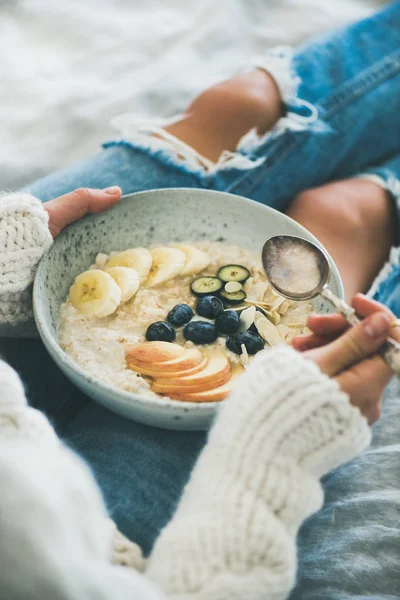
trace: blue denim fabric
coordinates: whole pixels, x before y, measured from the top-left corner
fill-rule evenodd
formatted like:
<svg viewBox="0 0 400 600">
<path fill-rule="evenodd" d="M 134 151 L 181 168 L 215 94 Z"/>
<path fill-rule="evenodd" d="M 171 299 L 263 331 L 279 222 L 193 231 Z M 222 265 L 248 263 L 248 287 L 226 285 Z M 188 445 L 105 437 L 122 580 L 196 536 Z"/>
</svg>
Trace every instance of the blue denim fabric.
<svg viewBox="0 0 400 600">
<path fill-rule="evenodd" d="M 318 119 L 299 130 L 288 125 L 283 131 L 277 128 L 256 143 L 237 152 L 250 160 L 247 169 L 230 168 L 226 165 L 210 173 L 178 164 L 174 156 L 164 151 L 156 152 L 121 141 L 112 143 L 98 156 L 36 182 L 27 188 L 44 201 L 81 186 L 102 187 L 119 184 L 125 193 L 160 187 L 206 187 L 241 194 L 284 211 L 295 194 L 317 185 L 367 172 L 378 174 L 388 182 L 400 180 L 400 168 L 397 156 L 400 150 L 400 2 L 395 2 L 379 14 L 339 31 L 319 37 L 297 51 L 292 60 L 293 73 L 301 79 L 296 95 L 289 104 L 295 112 L 300 100 L 305 100 L 317 109 Z M 291 600 L 400 599 L 400 469 L 399 465 L 400 415 L 399 387 L 396 381 L 387 392 L 383 419 L 376 428 L 373 447 L 362 456 L 332 473 L 325 480 L 326 500 L 324 509 L 305 524 L 299 538 L 299 581 Z M 64 429 L 64 437 L 92 465 L 112 515 L 122 530 L 149 551 L 160 529 L 170 517 L 196 458 L 204 442 L 202 433 L 178 433 L 153 429 L 123 419 L 90 402 Z M 387 303 L 400 315 L 400 268 L 396 263 L 376 292 L 376 297 Z"/>
<path fill-rule="evenodd" d="M 196 459 L 206 439 L 205 432 L 177 432 L 149 427 L 127 420 L 91 402 L 65 429 L 63 433 L 64 439 L 85 458 L 92 467 L 106 501 L 111 517 L 115 520 L 122 531 L 141 546 L 145 552 L 149 552 L 160 531 L 172 515 Z"/>
</svg>

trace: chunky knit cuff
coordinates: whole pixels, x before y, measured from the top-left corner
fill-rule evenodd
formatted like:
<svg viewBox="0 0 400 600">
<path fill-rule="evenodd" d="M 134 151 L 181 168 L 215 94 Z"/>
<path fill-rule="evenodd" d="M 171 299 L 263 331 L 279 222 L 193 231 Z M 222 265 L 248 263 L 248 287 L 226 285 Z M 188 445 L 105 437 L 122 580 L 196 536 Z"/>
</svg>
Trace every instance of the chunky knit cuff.
<svg viewBox="0 0 400 600">
<path fill-rule="evenodd" d="M 27 320 L 32 315 L 30 288 L 34 277 L 36 266 L 46 250 L 51 246 L 52 238 L 48 226 L 48 215 L 40 201 L 29 194 L 20 193 L 0 196 L 0 323 L 16 323 Z"/>
<path fill-rule="evenodd" d="M 334 382 L 323 375 L 313 363 L 287 347 L 278 347 L 260 354 L 240 380 L 228 400 L 222 405 L 206 446 L 199 459 L 173 519 L 160 536 L 150 560 L 148 573 L 174 599 L 206 600 L 281 598 L 285 598 L 295 580 L 296 555 L 295 536 L 303 520 L 321 507 L 323 498 L 319 477 L 335 466 L 351 458 L 369 443 L 370 433 L 366 421 Z"/>
<path fill-rule="evenodd" d="M 235 464 L 239 470 L 254 469 L 252 462 L 255 457 L 291 459 L 306 472 L 318 478 L 339 464 L 355 455 L 368 445 L 370 438 L 370 431 L 359 410 L 350 404 L 347 394 L 341 391 L 337 383 L 323 374 L 314 362 L 305 359 L 302 355 L 290 348 L 283 345 L 259 354 L 248 371 L 240 379 L 228 402 L 223 406 L 210 436 L 210 443 L 230 453 L 232 449 L 226 435 L 235 440 Z"/>
</svg>

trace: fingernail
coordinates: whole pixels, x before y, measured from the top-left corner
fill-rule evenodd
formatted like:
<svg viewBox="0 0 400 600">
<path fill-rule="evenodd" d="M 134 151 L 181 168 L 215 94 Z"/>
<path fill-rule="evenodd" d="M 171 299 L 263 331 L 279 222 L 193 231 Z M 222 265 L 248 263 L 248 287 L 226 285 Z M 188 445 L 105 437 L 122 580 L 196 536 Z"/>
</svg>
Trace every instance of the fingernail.
<svg viewBox="0 0 400 600">
<path fill-rule="evenodd" d="M 391 315 L 388 314 L 382 311 L 383 312 L 377 312 L 372 315 L 366 319 L 365 324 L 365 331 L 368 336 L 372 338 L 377 338 L 382 336 L 389 331 L 391 325 L 392 319 Z"/>
<path fill-rule="evenodd" d="M 116 196 L 114 195 L 120 194 L 122 193 L 121 188 L 118 186 L 112 186 L 103 189 L 103 192 L 109 195 Z"/>
</svg>

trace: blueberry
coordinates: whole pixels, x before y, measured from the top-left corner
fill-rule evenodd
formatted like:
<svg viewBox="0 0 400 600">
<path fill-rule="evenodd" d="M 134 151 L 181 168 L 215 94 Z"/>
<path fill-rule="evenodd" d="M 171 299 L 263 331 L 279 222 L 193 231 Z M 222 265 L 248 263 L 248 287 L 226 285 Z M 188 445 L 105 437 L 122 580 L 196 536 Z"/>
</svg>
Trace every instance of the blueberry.
<svg viewBox="0 0 400 600">
<path fill-rule="evenodd" d="M 232 334 L 236 333 L 239 327 L 239 316 L 237 311 L 229 310 L 225 310 L 217 316 L 216 321 L 216 325 L 219 332 L 223 334 Z"/>
<path fill-rule="evenodd" d="M 218 298 L 214 296 L 209 295 L 199 299 L 196 306 L 196 310 L 197 314 L 203 317 L 210 319 L 214 319 L 224 310 L 224 306 L 222 301 Z"/>
<path fill-rule="evenodd" d="M 237 334 L 238 335 L 229 337 L 226 343 L 228 349 L 237 354 L 242 354 L 241 346 L 244 344 L 248 353 L 248 354 L 252 355 L 264 349 L 265 343 L 263 339 L 260 336 L 249 331 L 246 332 Z"/>
<path fill-rule="evenodd" d="M 244 344 L 248 353 L 249 354 L 253 355 L 264 349 L 265 345 L 265 342 L 261 336 L 257 334 L 250 332 L 245 332 L 237 335 L 237 341 L 239 345 Z"/>
<path fill-rule="evenodd" d="M 193 321 L 188 324 L 184 328 L 183 332 L 185 339 L 189 340 L 197 344 L 209 344 L 215 341 L 218 336 L 218 332 L 214 324 L 204 321 Z"/>
<path fill-rule="evenodd" d="M 192 308 L 186 304 L 177 304 L 169 313 L 167 317 L 168 322 L 172 324 L 173 326 L 178 327 L 182 327 L 190 321 L 194 315 Z"/>
<path fill-rule="evenodd" d="M 174 330 L 169 323 L 161 321 L 153 323 L 149 326 L 146 332 L 146 339 L 149 341 L 160 341 L 173 342 L 177 338 Z"/>
<path fill-rule="evenodd" d="M 234 334 L 233 336 L 228 337 L 226 341 L 226 347 L 231 351 L 236 354 L 240 355 L 243 352 L 237 342 L 237 338 Z"/>
</svg>

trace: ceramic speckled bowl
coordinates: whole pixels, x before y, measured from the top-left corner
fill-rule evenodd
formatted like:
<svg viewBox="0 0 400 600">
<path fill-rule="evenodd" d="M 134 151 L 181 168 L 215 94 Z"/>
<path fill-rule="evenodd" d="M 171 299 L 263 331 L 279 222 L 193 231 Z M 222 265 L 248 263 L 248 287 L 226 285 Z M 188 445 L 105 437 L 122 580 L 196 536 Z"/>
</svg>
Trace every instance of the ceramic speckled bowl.
<svg viewBox="0 0 400 600">
<path fill-rule="evenodd" d="M 265 240 L 276 234 L 290 234 L 302 236 L 320 245 L 310 233 L 289 218 L 270 208 L 239 196 L 224 193 L 194 189 L 165 189 L 137 193 L 125 197 L 114 207 L 106 213 L 88 216 L 67 228 L 56 240 L 53 246 L 41 262 L 36 275 L 33 295 L 35 320 L 43 341 L 54 360 L 64 373 L 87 395 L 118 414 L 137 421 L 164 428 L 194 430 L 208 428 L 219 404 L 211 403 L 198 404 L 141 397 L 105 384 L 88 374 L 73 361 L 58 345 L 57 328 L 60 305 L 65 301 L 74 278 L 92 264 L 97 253 L 123 250 L 133 246 L 148 246 L 155 243 L 171 243 L 175 241 L 226 241 L 260 253 Z M 343 287 L 337 269 L 331 260 L 332 274 L 329 288 L 343 298 Z M 329 310 L 327 305 L 317 298 L 315 308 L 325 311 Z"/>
</svg>

